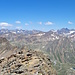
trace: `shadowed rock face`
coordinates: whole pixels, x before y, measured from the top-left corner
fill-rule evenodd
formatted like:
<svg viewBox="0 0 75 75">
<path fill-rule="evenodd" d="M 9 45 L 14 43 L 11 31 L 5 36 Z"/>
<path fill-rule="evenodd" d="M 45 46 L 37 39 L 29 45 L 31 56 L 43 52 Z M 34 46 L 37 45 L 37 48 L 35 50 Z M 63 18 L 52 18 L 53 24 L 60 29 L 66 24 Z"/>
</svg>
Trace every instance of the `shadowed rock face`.
<svg viewBox="0 0 75 75">
<path fill-rule="evenodd" d="M 8 74 L 13 75 L 57 75 L 56 72 L 52 67 L 51 61 L 50 61 L 49 57 L 43 54 L 42 52 L 30 50 L 29 51 L 27 50 L 22 50 L 20 51 L 9 56 L 10 57 L 0 59 L 0 75 L 10 75 Z"/>
<path fill-rule="evenodd" d="M 2 37 L 0 37 L 0 44 L 4 42 L 7 42 L 7 39 Z"/>
<path fill-rule="evenodd" d="M 12 53 L 13 47 L 6 38 L 2 37 L 0 37 L 0 58 L 5 56 L 5 57 L 10 54 Z"/>
<path fill-rule="evenodd" d="M 7 50 L 11 50 L 12 46 L 11 45 L 7 39 L 3 37 L 0 37 L 0 50 L 5 50 L 3 49 Z"/>
</svg>

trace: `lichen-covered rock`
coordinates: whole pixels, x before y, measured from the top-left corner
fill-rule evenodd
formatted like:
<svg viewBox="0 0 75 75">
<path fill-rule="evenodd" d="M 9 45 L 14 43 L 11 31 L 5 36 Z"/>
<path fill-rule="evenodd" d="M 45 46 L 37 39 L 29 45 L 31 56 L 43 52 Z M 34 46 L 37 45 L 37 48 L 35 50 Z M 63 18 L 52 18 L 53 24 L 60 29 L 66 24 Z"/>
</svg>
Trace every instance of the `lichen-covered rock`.
<svg viewBox="0 0 75 75">
<path fill-rule="evenodd" d="M 50 59 L 41 52 L 32 50 L 27 51 L 29 50 L 22 50 L 18 52 L 14 54 L 13 54 L 6 58 L 0 59 L 0 75 L 56 75 L 56 71 L 52 68 L 52 65 Z"/>
</svg>

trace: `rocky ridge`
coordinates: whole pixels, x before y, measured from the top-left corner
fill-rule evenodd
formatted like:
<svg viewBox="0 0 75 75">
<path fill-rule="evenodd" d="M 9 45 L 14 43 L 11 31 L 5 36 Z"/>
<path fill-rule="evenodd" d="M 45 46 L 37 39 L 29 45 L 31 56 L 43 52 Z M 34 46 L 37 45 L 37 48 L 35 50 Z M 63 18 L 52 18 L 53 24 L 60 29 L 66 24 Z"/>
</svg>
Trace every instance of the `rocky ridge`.
<svg viewBox="0 0 75 75">
<path fill-rule="evenodd" d="M 49 57 L 45 55 L 41 52 L 32 50 L 26 50 L 24 49 L 22 50 L 12 54 L 8 57 L 1 58 L 0 61 L 0 75 L 57 75 L 56 72 L 52 67 L 51 61 L 50 61 Z"/>
</svg>

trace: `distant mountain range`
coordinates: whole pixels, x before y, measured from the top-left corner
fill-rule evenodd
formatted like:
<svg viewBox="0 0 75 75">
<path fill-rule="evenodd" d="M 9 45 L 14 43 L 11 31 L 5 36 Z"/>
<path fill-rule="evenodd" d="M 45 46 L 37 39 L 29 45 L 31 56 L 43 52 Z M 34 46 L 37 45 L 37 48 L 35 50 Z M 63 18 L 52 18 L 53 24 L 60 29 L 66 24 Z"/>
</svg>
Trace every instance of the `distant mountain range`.
<svg viewBox="0 0 75 75">
<path fill-rule="evenodd" d="M 21 34 L 19 33 L 27 35 L 28 34 L 33 34 L 41 32 L 42 31 L 36 30 L 25 30 L 19 29 L 11 30 L 5 29 L 1 29 L 0 32 L 0 34 L 12 33 L 15 34 Z"/>
<path fill-rule="evenodd" d="M 75 39 L 75 29 L 71 29 L 63 28 L 59 30 L 51 30 L 47 32 L 45 32 L 37 30 L 21 30 L 23 29 L 17 30 L 19 29 L 14 30 L 2 29 L 0 31 L 0 36 L 2 37 L 6 37 L 9 41 L 13 41 L 16 40 L 14 41 L 19 40 L 19 41 L 22 40 L 26 40 L 24 41 L 28 43 L 29 42 L 34 42 L 32 41 L 38 42 L 45 41 L 49 41 L 58 39 L 62 37 L 66 37 L 72 39 L 70 40 L 75 40 L 74 37 Z"/>
<path fill-rule="evenodd" d="M 69 36 L 70 35 L 75 34 L 75 29 L 61 28 L 63 29 L 57 30 L 51 30 L 47 32 L 45 32 L 38 30 L 27 30 L 17 29 L 13 30 L 3 29 L 0 30 L 0 35 L 3 34 L 7 34 L 5 35 L 12 34 L 20 34 L 29 35 L 38 34 L 40 37 L 44 32 L 44 34 L 48 33 L 47 34 L 55 33 L 59 35 Z"/>
</svg>

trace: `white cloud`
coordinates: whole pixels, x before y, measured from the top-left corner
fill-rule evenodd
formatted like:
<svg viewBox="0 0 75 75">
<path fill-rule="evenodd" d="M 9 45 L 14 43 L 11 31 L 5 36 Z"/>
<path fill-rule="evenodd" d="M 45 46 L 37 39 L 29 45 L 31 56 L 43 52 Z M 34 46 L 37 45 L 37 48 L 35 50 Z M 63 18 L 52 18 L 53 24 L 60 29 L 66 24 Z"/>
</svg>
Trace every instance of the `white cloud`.
<svg viewBox="0 0 75 75">
<path fill-rule="evenodd" d="M 25 26 L 28 26 L 30 24 L 26 23 L 25 22 Z"/>
<path fill-rule="evenodd" d="M 42 25 L 42 22 L 38 22 L 38 24 Z"/>
<path fill-rule="evenodd" d="M 70 21 L 68 21 L 68 24 L 74 24 Z"/>
<path fill-rule="evenodd" d="M 0 26 L 5 27 L 11 26 L 13 25 L 5 22 L 2 22 L 1 21 Z"/>
<path fill-rule="evenodd" d="M 16 24 L 20 24 L 21 22 L 20 21 L 16 21 Z"/>
<path fill-rule="evenodd" d="M 44 24 L 46 25 L 52 25 L 53 23 L 49 21 Z"/>
</svg>

